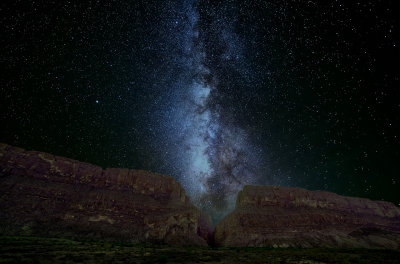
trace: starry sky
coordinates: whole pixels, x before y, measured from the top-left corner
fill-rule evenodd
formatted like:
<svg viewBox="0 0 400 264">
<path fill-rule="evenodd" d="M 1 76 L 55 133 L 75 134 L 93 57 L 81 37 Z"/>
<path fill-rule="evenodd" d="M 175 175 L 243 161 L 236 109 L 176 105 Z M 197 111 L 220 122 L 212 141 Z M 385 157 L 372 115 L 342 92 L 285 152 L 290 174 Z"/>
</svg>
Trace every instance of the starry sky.
<svg viewBox="0 0 400 264">
<path fill-rule="evenodd" d="M 280 185 L 335 192 L 339 194 L 391 201 L 399 206 L 400 128 L 400 11 L 392 0 L 360 1 L 185 0 L 85 1 L 16 1 L 0 2 L 1 37 L 0 42 L 0 141 L 28 149 L 43 151 L 107 167 L 124 167 L 147 170 L 173 176 L 181 183 L 195 204 L 210 214 L 215 222 L 232 210 L 237 192 L 246 184 Z"/>
</svg>

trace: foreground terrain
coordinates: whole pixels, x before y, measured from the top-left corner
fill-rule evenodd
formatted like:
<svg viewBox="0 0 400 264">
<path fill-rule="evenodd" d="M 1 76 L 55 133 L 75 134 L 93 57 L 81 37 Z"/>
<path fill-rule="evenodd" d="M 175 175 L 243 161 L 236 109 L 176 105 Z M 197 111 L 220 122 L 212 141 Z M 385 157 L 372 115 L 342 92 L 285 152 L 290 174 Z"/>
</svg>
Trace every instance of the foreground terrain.
<svg viewBox="0 0 400 264">
<path fill-rule="evenodd" d="M 400 263 L 400 251 L 386 250 L 346 249 L 281 249 L 259 248 L 214 248 L 198 246 L 181 246 L 134 244 L 129 243 L 63 239 L 31 237 L 14 237 L 0 236 L 0 263 L 305 263 Z"/>
</svg>

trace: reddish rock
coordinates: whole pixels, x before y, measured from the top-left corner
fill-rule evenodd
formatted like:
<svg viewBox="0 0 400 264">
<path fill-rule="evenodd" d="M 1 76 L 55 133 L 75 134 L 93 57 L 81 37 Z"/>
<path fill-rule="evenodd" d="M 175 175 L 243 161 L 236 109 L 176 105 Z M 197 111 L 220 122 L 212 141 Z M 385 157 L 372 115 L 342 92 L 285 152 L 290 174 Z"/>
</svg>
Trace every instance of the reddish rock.
<svg viewBox="0 0 400 264">
<path fill-rule="evenodd" d="M 125 240 L 135 242 L 160 242 L 174 244 L 206 245 L 211 233 L 211 219 L 192 205 L 183 188 L 172 177 L 139 170 L 121 169 L 103 169 L 94 165 L 45 153 L 25 150 L 0 143 L 0 235 L 25 235 Z"/>
<path fill-rule="evenodd" d="M 215 241 L 218 246 L 255 246 L 278 247 L 338 247 L 361 248 L 381 248 L 400 249 L 400 209 L 391 203 L 382 201 L 372 201 L 368 199 L 341 196 L 333 193 L 321 191 L 309 191 L 304 189 L 269 186 L 247 186 L 238 194 L 235 210 L 218 223 L 215 229 Z"/>
</svg>

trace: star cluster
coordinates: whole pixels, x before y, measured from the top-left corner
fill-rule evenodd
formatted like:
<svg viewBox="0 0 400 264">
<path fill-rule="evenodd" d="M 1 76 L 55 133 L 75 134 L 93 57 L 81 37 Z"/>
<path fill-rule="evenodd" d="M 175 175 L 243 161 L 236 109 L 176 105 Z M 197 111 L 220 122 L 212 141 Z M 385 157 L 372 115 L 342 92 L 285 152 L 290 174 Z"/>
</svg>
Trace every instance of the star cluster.
<svg viewBox="0 0 400 264">
<path fill-rule="evenodd" d="M 181 183 L 196 204 L 212 215 L 215 223 L 232 209 L 237 192 L 246 184 L 263 184 L 293 186 L 331 191 L 339 194 L 387 200 L 399 205 L 398 178 L 400 155 L 400 81 L 399 64 L 400 30 L 399 11 L 392 1 L 263 1 L 259 0 L 229 1 L 194 0 L 142 1 L 51 1 L 43 2 L 21 0 L 0 4 L 1 32 L 0 141 L 25 148 L 48 152 L 108 167 L 125 167 L 143 169 L 171 175 Z"/>
</svg>

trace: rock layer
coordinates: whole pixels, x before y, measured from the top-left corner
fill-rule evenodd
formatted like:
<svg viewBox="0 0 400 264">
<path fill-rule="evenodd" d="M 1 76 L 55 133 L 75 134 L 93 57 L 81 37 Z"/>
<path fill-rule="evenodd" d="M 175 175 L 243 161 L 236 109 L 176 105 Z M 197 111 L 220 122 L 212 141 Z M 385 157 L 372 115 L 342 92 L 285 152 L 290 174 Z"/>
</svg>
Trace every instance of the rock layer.
<svg viewBox="0 0 400 264">
<path fill-rule="evenodd" d="M 341 196 L 333 193 L 321 191 L 309 191 L 304 189 L 269 186 L 247 186 L 238 194 L 235 210 L 218 223 L 215 229 L 215 244 L 222 246 L 255 246 L 278 247 L 338 247 L 361 248 L 381 248 L 400 249 L 400 209 L 391 203 L 382 201 L 372 201 L 368 199 Z"/>
<path fill-rule="evenodd" d="M 183 188 L 171 177 L 139 170 L 121 169 L 103 169 L 97 166 L 62 157 L 55 156 L 47 153 L 25 150 L 0 143 L 0 235 L 25 235 L 125 240 L 133 242 L 155 242 L 179 244 L 206 245 L 211 233 L 211 219 L 192 205 Z"/>
</svg>

